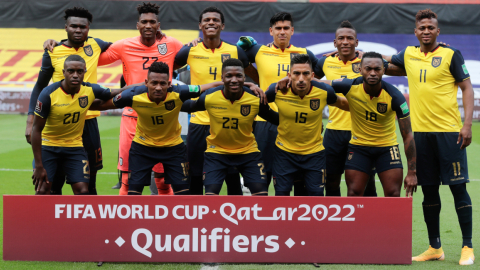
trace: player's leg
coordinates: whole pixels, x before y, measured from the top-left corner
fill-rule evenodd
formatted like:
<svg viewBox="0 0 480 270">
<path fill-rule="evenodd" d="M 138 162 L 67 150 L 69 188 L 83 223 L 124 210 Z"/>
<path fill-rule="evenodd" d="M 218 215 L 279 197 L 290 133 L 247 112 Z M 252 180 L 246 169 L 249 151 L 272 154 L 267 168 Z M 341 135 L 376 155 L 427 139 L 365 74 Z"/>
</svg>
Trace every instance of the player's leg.
<svg viewBox="0 0 480 270">
<path fill-rule="evenodd" d="M 165 184 L 170 184 L 172 188 L 175 195 L 190 195 L 190 184 L 188 175 L 188 171 L 187 152 L 185 144 L 183 142 L 178 145 L 171 147 L 164 147 L 158 156 L 161 160 L 164 167 L 165 177 Z"/>
<path fill-rule="evenodd" d="M 308 196 L 308 192 L 306 186 L 305 181 L 303 177 L 297 177 L 293 184 L 294 188 L 294 196 Z"/>
<path fill-rule="evenodd" d="M 65 181 L 65 175 L 60 178 L 57 176 L 59 169 L 62 164 L 62 158 L 57 148 L 57 147 L 46 146 L 42 146 L 41 154 L 42 156 L 42 164 L 47 174 L 47 178 L 50 183 L 45 182 L 39 187 L 39 191 L 35 190 L 35 195 L 46 195 L 50 194 L 51 188 L 55 179 L 60 179 L 56 181 Z"/>
<path fill-rule="evenodd" d="M 119 147 L 119 157 L 117 169 L 121 171 L 122 176 L 121 177 L 122 185 L 119 191 L 119 195 L 128 195 L 128 180 L 130 176 L 129 169 L 129 153 L 130 149 L 136 130 L 137 118 L 126 115 L 125 111 L 128 113 L 132 113 L 133 109 L 129 108 L 125 108 L 121 118 L 120 128 Z M 131 112 L 128 111 L 131 110 Z"/>
<path fill-rule="evenodd" d="M 88 155 L 83 147 L 63 147 L 60 149 L 63 162 L 63 166 L 67 179 L 66 183 L 71 185 L 72 190 L 74 195 L 89 195 L 89 188 L 90 168 L 88 160 Z"/>
<path fill-rule="evenodd" d="M 403 181 L 403 166 L 401 161 L 400 152 L 397 144 L 396 146 L 384 147 L 376 147 L 372 148 L 372 152 L 374 156 L 375 162 L 375 168 L 379 176 L 384 192 L 385 197 L 400 197 L 401 189 Z"/>
<path fill-rule="evenodd" d="M 268 196 L 268 188 L 266 176 L 267 176 L 264 170 L 265 165 L 262 160 L 262 154 L 259 152 L 253 152 L 253 153 L 238 155 L 234 155 L 230 156 L 230 158 L 236 166 L 242 175 L 244 179 L 246 186 L 250 189 L 252 196 Z"/>
<path fill-rule="evenodd" d="M 373 166 L 373 160 L 371 152 L 371 147 L 361 146 L 349 144 L 347 160 L 345 164 L 345 176 L 348 192 L 347 196 L 363 196 L 366 185 L 367 185 L 371 170 Z M 328 171 L 327 174 L 328 177 Z"/>
<path fill-rule="evenodd" d="M 130 177 L 130 172 L 126 171 L 121 171 L 121 187 L 119 191 L 119 195 L 128 195 L 128 190 L 129 186 L 128 181 Z"/>
<path fill-rule="evenodd" d="M 289 153 L 284 151 L 277 147 L 275 147 L 274 159 L 273 166 L 273 180 L 275 191 L 275 196 L 290 196 L 290 193 L 295 180 L 300 178 L 299 169 L 294 159 L 294 154 Z"/>
<path fill-rule="evenodd" d="M 324 196 L 325 178 L 326 155 L 325 151 L 320 151 L 312 154 L 301 156 L 299 160 L 299 165 L 302 169 L 306 185 L 308 192 L 308 196 Z"/>
<path fill-rule="evenodd" d="M 62 190 L 65 183 L 65 173 L 63 169 L 63 166 L 58 166 L 57 169 L 57 171 L 54 177 L 56 177 L 55 178 L 52 183 L 50 191 L 50 195 L 62 195 Z"/>
<path fill-rule="evenodd" d="M 129 156 L 129 168 L 131 169 L 130 176 L 128 180 L 128 195 L 142 195 L 143 190 L 145 186 L 149 186 L 151 183 L 151 172 L 154 165 L 161 161 L 157 157 L 158 149 L 150 147 L 145 146 L 135 142 L 132 142 L 130 149 Z"/>
<path fill-rule="evenodd" d="M 155 185 L 158 193 L 158 195 L 173 195 L 173 189 L 172 189 L 170 184 L 165 184 L 164 172 L 164 168 L 162 164 L 163 163 L 157 163 L 153 168 Z"/>
<path fill-rule="evenodd" d="M 209 134 L 209 130 L 210 126 L 206 125 L 202 125 L 191 123 L 190 122 L 187 137 L 187 153 L 189 165 L 190 187 L 190 195 L 203 195 L 203 185 L 204 187 L 203 179 L 204 169 L 203 171 L 204 161 L 204 155 L 207 145 L 206 138 Z"/>
<path fill-rule="evenodd" d="M 203 183 L 204 181 L 205 188 L 205 195 L 219 195 L 222 187 L 223 182 L 227 174 L 228 168 L 233 164 L 229 164 L 229 156 L 220 154 L 207 152 L 205 154 L 204 165 L 203 167 L 205 171 Z"/>
<path fill-rule="evenodd" d="M 255 125 L 253 133 L 257 142 L 258 148 L 261 153 L 263 162 L 265 166 L 264 171 L 266 175 L 267 184 L 269 187 L 272 179 L 273 171 L 274 154 L 276 146 L 275 145 L 276 138 L 278 134 L 277 126 L 265 121 L 254 121 Z"/>
<path fill-rule="evenodd" d="M 342 130 L 332 130 L 327 128 L 325 132 L 323 143 L 326 152 L 326 173 L 325 196 L 341 196 L 340 186 L 342 174 L 344 173 L 345 167 L 345 163 L 347 158 L 348 148 L 349 142 L 351 138 L 351 132 Z"/>
<path fill-rule="evenodd" d="M 373 171 L 370 175 L 369 180 L 365 189 L 364 193 L 364 197 L 377 197 L 376 187 L 375 178 L 375 170 L 373 170 Z"/>
<path fill-rule="evenodd" d="M 85 150 L 88 156 L 88 160 L 90 165 L 90 172 L 89 191 L 90 195 L 97 195 L 96 184 L 96 180 L 97 172 L 103 168 L 102 150 L 101 145 L 100 137 L 97 120 L 96 118 L 86 119 L 82 137 Z"/>
<path fill-rule="evenodd" d="M 225 182 L 227 187 L 227 194 L 230 195 L 243 195 L 242 186 L 241 187 L 240 176 L 238 170 L 233 167 L 230 167 L 225 178 Z"/>
</svg>

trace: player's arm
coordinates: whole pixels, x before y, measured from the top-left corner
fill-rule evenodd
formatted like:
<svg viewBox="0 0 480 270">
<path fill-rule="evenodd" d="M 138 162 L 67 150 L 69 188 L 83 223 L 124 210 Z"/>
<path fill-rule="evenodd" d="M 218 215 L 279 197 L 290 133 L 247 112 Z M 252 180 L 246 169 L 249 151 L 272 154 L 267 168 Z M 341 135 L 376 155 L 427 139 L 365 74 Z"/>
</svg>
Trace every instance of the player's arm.
<svg viewBox="0 0 480 270">
<path fill-rule="evenodd" d="M 349 92 L 351 87 L 354 82 L 355 79 L 348 79 L 342 78 L 344 79 L 339 79 L 331 81 L 327 80 L 323 80 L 319 81 L 322 82 L 331 86 L 335 92 L 336 93 L 340 93 L 346 96 L 348 92 Z"/>
<path fill-rule="evenodd" d="M 324 56 L 319 59 L 316 58 L 314 54 L 311 52 L 307 50 L 308 56 L 309 54 L 310 59 L 314 58 L 317 59 L 315 66 L 312 61 L 312 65 L 313 71 L 315 75 L 316 80 L 317 79 L 320 79 L 324 77 L 325 75 L 323 69 L 324 64 L 326 59 L 326 57 Z"/>
<path fill-rule="evenodd" d="M 462 91 L 462 97 L 464 109 L 464 116 L 465 118 L 463 127 L 460 131 L 457 143 L 458 144 L 463 140 L 460 148 L 463 149 L 470 145 L 472 140 L 472 129 L 471 131 L 473 114 L 474 102 L 474 94 L 473 89 L 470 78 L 469 78 L 464 81 L 458 83 L 458 85 Z"/>
<path fill-rule="evenodd" d="M 210 92 L 208 91 L 203 93 L 202 93 L 198 99 L 196 100 L 187 100 L 182 104 L 181 111 L 184 112 L 190 113 L 198 111 L 206 111 L 205 102 L 206 95 Z"/>
<path fill-rule="evenodd" d="M 269 105 L 263 104 L 261 101 L 260 104 L 258 116 L 273 124 L 278 126 L 279 124 L 279 114 L 271 109 Z"/>
<path fill-rule="evenodd" d="M 258 97 L 259 97 L 262 103 L 267 104 L 268 104 L 265 94 L 266 93 L 255 84 L 250 82 L 244 82 L 244 86 L 249 87 L 252 92 Z"/>
<path fill-rule="evenodd" d="M 131 87 L 124 91 L 116 95 L 114 98 L 106 99 L 108 100 L 102 99 L 95 99 L 89 109 L 92 110 L 104 111 L 105 110 L 121 108 L 127 107 L 131 107 L 133 102 L 133 97 L 137 88 L 138 87 L 133 87 L 132 89 Z"/>
<path fill-rule="evenodd" d="M 116 61 L 121 59 L 121 55 L 123 50 L 124 45 L 124 41 L 122 40 L 118 40 L 120 41 L 114 42 L 115 43 L 109 45 L 104 51 L 102 48 L 102 52 L 100 55 L 98 62 L 98 66 L 102 66 L 110 64 Z"/>
<path fill-rule="evenodd" d="M 189 46 L 183 46 L 178 52 L 175 57 L 174 64 L 174 69 L 177 69 L 182 67 L 186 65 L 191 47 Z"/>
<path fill-rule="evenodd" d="M 247 76 L 251 78 L 254 82 L 258 84 L 259 82 L 259 75 L 257 69 L 251 64 L 247 55 L 243 49 L 241 47 L 237 46 L 237 52 L 238 58 L 242 63 L 244 67 L 244 71 Z"/>
<path fill-rule="evenodd" d="M 329 85 L 325 85 L 325 86 L 327 93 L 327 104 L 331 106 L 334 106 L 340 109 L 347 111 L 349 111 L 349 105 L 348 101 L 345 97 L 341 97 L 335 94 L 335 92 L 333 88 Z"/>
<path fill-rule="evenodd" d="M 276 95 L 277 91 L 276 92 L 277 83 L 272 83 L 274 84 L 271 84 L 266 92 L 265 91 L 266 98 L 269 104 L 270 103 L 275 102 Z"/>
<path fill-rule="evenodd" d="M 127 85 L 119 89 L 109 89 L 111 90 L 109 98 L 112 98 L 116 96 L 126 90 L 137 86 L 143 86 L 146 84 L 142 82 L 142 83 L 133 84 L 131 85 Z"/>
<path fill-rule="evenodd" d="M 42 136 L 41 134 L 45 126 L 46 122 L 46 118 L 43 118 L 35 114 L 34 118 L 32 132 L 32 138 L 31 142 L 34 158 L 35 164 L 35 168 L 34 172 L 32 176 L 33 182 L 35 186 L 35 191 L 39 191 L 41 186 L 43 182 L 49 183 L 46 171 L 43 165 L 41 150 L 42 144 Z"/>
<path fill-rule="evenodd" d="M 32 91 L 29 103 L 29 106 L 26 127 L 25 136 L 28 143 L 31 143 L 31 135 L 34 117 L 34 112 L 37 100 L 39 96 L 41 91 L 47 86 L 53 75 L 54 71 L 49 54 L 46 49 L 42 59 L 42 64 L 37 81 Z"/>
</svg>

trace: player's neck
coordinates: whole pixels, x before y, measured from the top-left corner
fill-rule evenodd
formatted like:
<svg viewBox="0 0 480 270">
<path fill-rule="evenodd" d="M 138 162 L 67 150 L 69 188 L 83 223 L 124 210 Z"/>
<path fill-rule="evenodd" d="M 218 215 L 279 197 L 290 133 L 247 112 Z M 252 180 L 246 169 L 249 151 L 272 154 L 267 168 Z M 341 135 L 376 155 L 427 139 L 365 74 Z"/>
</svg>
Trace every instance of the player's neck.
<svg viewBox="0 0 480 270">
<path fill-rule="evenodd" d="M 363 86 L 366 93 L 370 95 L 372 97 L 378 97 L 382 89 L 381 84 L 381 82 L 375 85 L 370 85 L 364 82 L 363 81 Z"/>
<path fill-rule="evenodd" d="M 306 91 L 304 91 L 301 93 L 296 89 L 292 86 L 291 89 L 292 93 L 298 96 L 302 99 L 305 97 L 308 92 Z M 311 84 L 308 88 L 307 86 L 307 89 L 311 88 Z"/>
<path fill-rule="evenodd" d="M 141 43 L 146 46 L 149 47 L 155 44 L 156 41 L 156 37 L 150 38 L 145 38 L 141 36 L 140 39 Z"/>
<path fill-rule="evenodd" d="M 82 44 L 75 43 L 71 41 L 68 38 L 67 40 L 64 44 L 67 46 L 77 49 L 83 46 L 84 44 L 84 42 L 80 43 Z"/>
<path fill-rule="evenodd" d="M 220 36 L 217 36 L 213 37 L 205 37 L 203 41 L 204 45 L 209 49 L 214 49 L 219 47 L 221 43 L 221 41 Z"/>
<path fill-rule="evenodd" d="M 289 42 L 285 43 L 286 44 L 276 45 L 281 43 L 276 43 L 274 40 L 273 45 L 274 46 L 277 48 L 282 50 L 283 51 L 290 46 Z"/>
<path fill-rule="evenodd" d="M 353 53 L 346 55 L 339 54 L 339 59 L 345 63 L 355 58 L 356 57 L 356 53 L 354 51 Z"/>
<path fill-rule="evenodd" d="M 236 93 L 234 93 L 227 91 L 225 88 L 222 90 L 224 95 L 226 99 L 230 100 L 232 103 L 236 100 L 239 100 L 243 94 L 243 91 Z"/>
<path fill-rule="evenodd" d="M 439 44 L 439 43 L 435 41 L 435 42 L 432 43 L 427 45 L 423 44 L 422 43 L 420 47 L 421 51 L 421 52 L 426 53 L 433 51 Z"/>
<path fill-rule="evenodd" d="M 61 83 L 61 86 L 64 91 L 68 94 L 73 95 L 77 93 L 78 92 L 79 92 L 81 85 L 79 85 L 76 87 L 69 87 L 65 80 L 64 79 Z"/>
</svg>

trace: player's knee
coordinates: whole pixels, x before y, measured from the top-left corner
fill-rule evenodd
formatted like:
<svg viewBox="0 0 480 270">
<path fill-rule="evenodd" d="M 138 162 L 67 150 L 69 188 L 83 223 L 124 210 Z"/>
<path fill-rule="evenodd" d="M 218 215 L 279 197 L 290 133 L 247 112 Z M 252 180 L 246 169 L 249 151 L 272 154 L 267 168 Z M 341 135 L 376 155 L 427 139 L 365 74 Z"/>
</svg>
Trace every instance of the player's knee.
<svg viewBox="0 0 480 270">
<path fill-rule="evenodd" d="M 284 191 L 276 190 L 275 192 L 275 196 L 290 196 L 290 191 Z"/>
<path fill-rule="evenodd" d="M 248 186 L 249 190 L 250 189 L 252 196 L 267 196 L 268 194 L 268 188 L 266 183 L 250 183 Z"/>
<path fill-rule="evenodd" d="M 144 185 L 140 184 L 132 184 L 128 185 L 128 195 L 142 195 L 143 189 L 144 189 Z"/>
<path fill-rule="evenodd" d="M 173 184 L 171 185 L 174 192 L 174 195 L 190 195 L 190 193 L 189 184 Z"/>
<path fill-rule="evenodd" d="M 331 188 L 340 188 L 341 176 L 341 174 L 326 174 L 326 187 Z"/>
<path fill-rule="evenodd" d="M 347 196 L 351 197 L 358 196 L 363 196 L 364 191 L 361 189 L 359 189 L 349 188 L 347 194 Z"/>
<path fill-rule="evenodd" d="M 205 195 L 218 195 L 220 192 L 222 185 L 220 184 L 210 184 L 205 186 Z"/>
</svg>

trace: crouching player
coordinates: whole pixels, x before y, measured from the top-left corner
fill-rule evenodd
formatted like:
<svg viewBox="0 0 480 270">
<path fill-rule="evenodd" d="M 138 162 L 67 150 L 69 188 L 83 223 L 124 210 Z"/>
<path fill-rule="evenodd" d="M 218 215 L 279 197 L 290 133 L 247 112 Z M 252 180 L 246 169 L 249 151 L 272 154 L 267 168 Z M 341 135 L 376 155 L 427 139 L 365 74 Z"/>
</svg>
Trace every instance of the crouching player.
<svg viewBox="0 0 480 270">
<path fill-rule="evenodd" d="M 258 149 L 252 127 L 254 120 L 257 115 L 273 123 L 278 125 L 278 113 L 271 110 L 267 104 L 263 103 L 260 98 L 256 97 L 254 92 L 244 85 L 245 75 L 241 60 L 231 58 L 225 61 L 222 66 L 222 77 L 223 85 L 209 90 L 202 94 L 198 100 L 188 102 L 192 111 L 207 111 L 210 117 L 210 134 L 207 138 L 207 149 L 205 153 L 204 168 L 205 195 L 218 195 L 229 168 L 236 167 L 242 175 L 246 185 L 253 195 L 268 195 L 267 179 L 261 154 Z"/>
<path fill-rule="evenodd" d="M 386 197 L 399 197 L 402 185 L 403 169 L 395 131 L 395 116 L 397 116 L 408 162 L 408 172 L 405 178 L 405 187 L 407 196 L 411 197 L 417 186 L 416 167 L 416 151 L 411 128 L 409 108 L 403 95 L 392 85 L 382 80 L 384 72 L 384 66 L 382 56 L 374 52 L 367 52 L 363 56 L 360 67 L 360 72 L 362 76 L 355 79 L 341 79 L 330 82 L 336 93 L 343 93 L 349 102 L 352 122 L 352 137 L 349 145 L 346 166 L 346 181 L 348 189 L 348 196 L 362 196 L 369 178 L 372 166 L 376 168 Z"/>
<path fill-rule="evenodd" d="M 282 93 L 275 90 L 277 83 L 272 84 L 266 93 L 267 99 L 269 103 L 273 102 L 277 105 L 279 113 L 279 122 L 273 166 L 274 183 L 276 196 L 289 196 L 295 179 L 304 178 L 308 196 L 323 196 L 325 181 L 325 154 L 322 134 L 322 111 L 327 104 L 348 111 L 348 101 L 343 97 L 338 97 L 330 85 L 311 80 L 315 75 L 312 70 L 312 62 L 307 54 L 298 54 L 292 58 L 288 75 L 291 87 Z"/>
<path fill-rule="evenodd" d="M 95 98 L 107 100 L 120 91 L 111 92 L 109 88 L 104 88 L 96 84 L 91 84 L 83 81 L 86 70 L 85 60 L 80 55 L 70 55 L 65 61 L 63 70 L 64 80 L 54 83 L 44 89 L 39 95 L 36 106 L 32 134 L 32 147 L 35 163 L 35 170 L 32 177 L 35 185 L 36 194 L 49 194 L 53 183 L 53 179 L 60 179 L 64 181 L 64 177 L 54 178 L 58 173 L 65 172 L 68 184 L 70 184 L 75 195 L 89 195 L 88 187 L 90 176 L 90 172 L 87 154 L 83 147 L 82 136 L 84 128 L 86 115 Z"/>
</svg>

